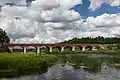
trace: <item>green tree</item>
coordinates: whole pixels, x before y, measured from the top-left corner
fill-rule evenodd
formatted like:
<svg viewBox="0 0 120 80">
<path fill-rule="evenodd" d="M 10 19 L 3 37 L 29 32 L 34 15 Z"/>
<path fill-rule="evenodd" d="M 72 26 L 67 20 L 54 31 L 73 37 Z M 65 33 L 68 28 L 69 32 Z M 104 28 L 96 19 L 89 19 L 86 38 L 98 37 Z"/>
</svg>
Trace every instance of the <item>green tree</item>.
<svg viewBox="0 0 120 80">
<path fill-rule="evenodd" d="M 86 37 L 78 38 L 76 37 L 67 41 L 62 42 L 60 43 L 67 44 L 65 43 L 70 44 L 120 44 L 120 38 L 116 37 L 107 37 L 100 36 L 96 37 L 92 38 L 94 37 Z"/>
<path fill-rule="evenodd" d="M 0 28 L 0 46 L 2 46 L 10 42 L 10 39 L 7 34 L 4 30 Z"/>
</svg>

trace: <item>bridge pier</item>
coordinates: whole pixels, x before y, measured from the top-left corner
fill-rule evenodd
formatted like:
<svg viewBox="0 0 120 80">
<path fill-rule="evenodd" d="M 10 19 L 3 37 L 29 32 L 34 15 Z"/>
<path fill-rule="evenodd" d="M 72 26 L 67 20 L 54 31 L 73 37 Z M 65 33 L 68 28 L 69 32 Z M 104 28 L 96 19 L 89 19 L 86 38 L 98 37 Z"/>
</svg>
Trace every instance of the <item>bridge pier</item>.
<svg viewBox="0 0 120 80">
<path fill-rule="evenodd" d="M 27 53 L 27 49 L 25 45 L 24 50 L 24 54 L 26 54 Z"/>
<path fill-rule="evenodd" d="M 49 52 L 52 52 L 53 50 L 51 46 Z"/>
<path fill-rule="evenodd" d="M 82 51 L 85 51 L 85 47 L 84 45 Z"/>
<path fill-rule="evenodd" d="M 93 47 L 92 45 L 92 52 L 95 48 L 94 45 Z"/>
<path fill-rule="evenodd" d="M 61 52 L 65 51 L 64 50 L 64 47 L 61 47 Z"/>
<path fill-rule="evenodd" d="M 72 49 L 72 51 L 75 51 L 75 46 L 73 46 Z"/>
<path fill-rule="evenodd" d="M 40 47 L 37 47 L 37 54 L 40 54 Z"/>
</svg>

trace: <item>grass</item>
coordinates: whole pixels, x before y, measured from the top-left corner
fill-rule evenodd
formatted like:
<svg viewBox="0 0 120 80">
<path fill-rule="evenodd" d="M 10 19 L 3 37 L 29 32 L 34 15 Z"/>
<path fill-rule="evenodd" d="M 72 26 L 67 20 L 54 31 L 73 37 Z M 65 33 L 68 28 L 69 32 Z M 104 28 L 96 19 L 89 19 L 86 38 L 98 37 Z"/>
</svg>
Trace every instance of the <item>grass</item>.
<svg viewBox="0 0 120 80">
<path fill-rule="evenodd" d="M 67 63 L 71 64 L 71 66 L 72 66 L 76 69 L 78 69 L 82 66 L 88 67 L 84 70 L 86 70 L 90 72 L 96 73 L 101 71 L 101 66 L 104 62 L 107 66 L 111 67 L 115 67 L 120 68 L 120 55 L 112 56 L 111 58 L 108 54 L 108 56 L 100 57 L 92 57 L 83 55 L 79 55 L 75 54 L 76 55 L 63 54 L 65 55 L 58 54 L 57 56 L 59 57 L 62 64 L 63 65 L 65 65 Z M 117 67 L 116 65 L 117 63 Z"/>
<path fill-rule="evenodd" d="M 0 77 L 4 75 L 2 74 L 5 73 L 12 73 L 16 76 L 20 76 L 21 74 L 23 75 L 27 73 L 27 74 L 31 74 L 32 71 L 37 71 L 37 73 L 39 69 L 40 70 L 40 74 L 41 73 L 43 69 L 47 69 L 50 65 L 51 66 L 57 62 L 58 58 L 54 55 L 47 55 L 31 54 L 23 54 L 25 55 L 21 54 L 10 54 L 4 53 L 6 54 L 0 54 Z M 9 76 L 7 75 L 8 76 L 4 76 L 5 77 Z"/>
<path fill-rule="evenodd" d="M 83 66 L 87 67 L 87 71 L 88 70 L 91 72 L 99 72 L 101 67 L 101 63 L 102 64 L 99 60 L 100 59 L 86 56 L 82 56 L 78 55 L 80 56 L 76 55 L 58 55 L 61 60 L 61 63 L 65 64 L 67 62 L 72 66 L 74 67 L 72 68 L 78 69 L 81 67 L 79 66 Z"/>
<path fill-rule="evenodd" d="M 68 51 L 64 52 L 66 51 L 62 52 L 47 52 L 47 54 L 58 54 L 56 55 L 60 54 L 64 54 L 62 55 L 67 54 L 100 54 L 113 55 L 120 55 L 120 50 L 108 50 L 110 51 L 106 50 L 100 50 L 96 51 L 77 51 L 79 52 L 74 51 L 76 52 L 70 51 L 66 52 Z"/>
</svg>

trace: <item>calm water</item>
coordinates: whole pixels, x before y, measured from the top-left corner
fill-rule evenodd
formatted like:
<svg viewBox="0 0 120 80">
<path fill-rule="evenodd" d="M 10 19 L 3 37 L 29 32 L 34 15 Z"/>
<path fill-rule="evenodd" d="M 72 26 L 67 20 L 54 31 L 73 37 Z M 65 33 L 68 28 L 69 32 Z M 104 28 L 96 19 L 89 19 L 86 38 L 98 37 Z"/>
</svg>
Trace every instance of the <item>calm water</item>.
<svg viewBox="0 0 120 80">
<path fill-rule="evenodd" d="M 91 72 L 86 70 L 82 68 L 74 68 L 76 67 L 72 66 L 76 64 L 80 61 L 79 59 L 81 55 L 77 55 L 73 57 L 76 57 L 76 59 L 71 57 L 74 55 L 70 56 L 69 56 L 70 58 L 69 59 L 71 62 L 73 65 L 71 65 L 70 64 L 68 61 L 68 59 L 64 60 L 66 61 L 64 65 L 60 63 L 57 64 L 47 69 L 49 70 L 47 72 L 40 75 L 33 75 L 25 76 L 17 78 L 13 78 L 3 79 L 4 80 L 120 80 L 120 69 L 117 69 L 113 67 L 109 67 L 104 63 L 102 61 L 101 65 L 99 65 L 99 66 L 96 63 L 95 66 L 93 66 L 91 67 L 94 67 L 98 69 L 98 68 L 100 66 L 100 70 L 99 72 Z M 106 55 L 97 55 L 91 54 L 89 55 L 85 55 L 83 56 L 96 57 L 106 57 Z M 72 62 L 78 62 L 73 64 Z M 92 63 L 95 63 L 92 61 L 91 59 Z M 98 63 L 100 62 L 98 59 Z M 112 57 L 111 55 L 110 57 Z M 90 68 L 91 66 L 90 64 Z M 73 60 L 74 59 L 76 60 Z"/>
</svg>

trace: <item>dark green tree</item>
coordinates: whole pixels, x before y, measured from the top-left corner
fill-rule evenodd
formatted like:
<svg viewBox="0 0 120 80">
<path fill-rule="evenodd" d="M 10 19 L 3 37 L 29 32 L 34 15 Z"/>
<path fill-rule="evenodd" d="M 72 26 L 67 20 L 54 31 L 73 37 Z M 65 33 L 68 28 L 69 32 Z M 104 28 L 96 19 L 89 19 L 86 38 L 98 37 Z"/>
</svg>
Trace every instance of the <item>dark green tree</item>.
<svg viewBox="0 0 120 80">
<path fill-rule="evenodd" d="M 4 30 L 0 28 L 0 46 L 2 46 L 10 42 L 10 39 L 7 34 Z"/>
<path fill-rule="evenodd" d="M 61 42 L 63 44 L 119 44 L 120 46 L 120 37 L 107 37 L 100 36 L 96 37 L 92 38 L 94 37 L 86 37 L 78 38 L 76 37 L 67 41 Z"/>
</svg>

